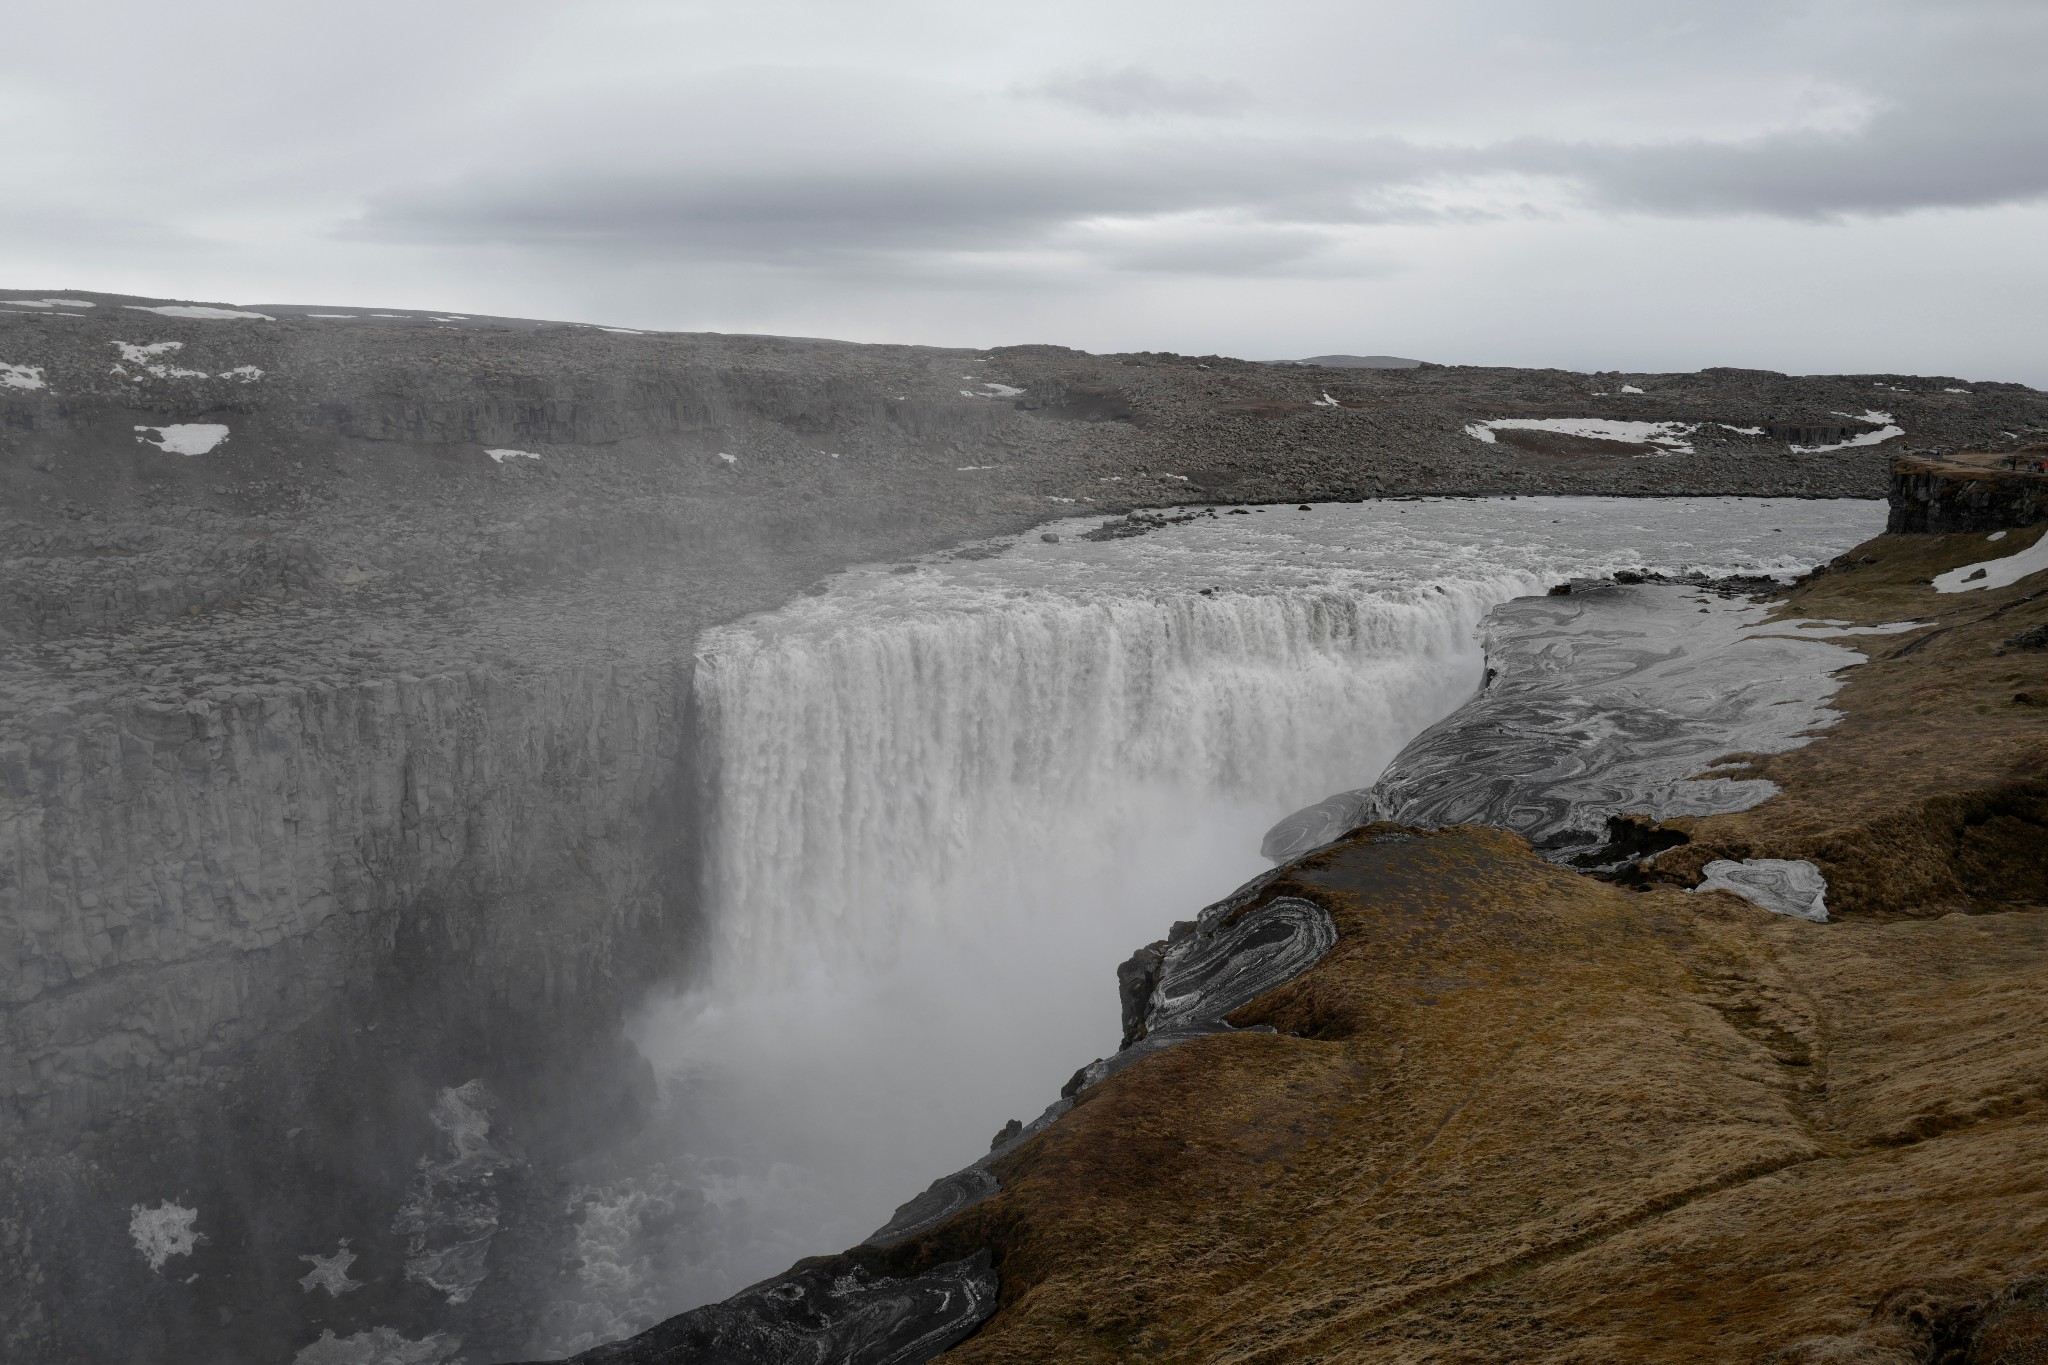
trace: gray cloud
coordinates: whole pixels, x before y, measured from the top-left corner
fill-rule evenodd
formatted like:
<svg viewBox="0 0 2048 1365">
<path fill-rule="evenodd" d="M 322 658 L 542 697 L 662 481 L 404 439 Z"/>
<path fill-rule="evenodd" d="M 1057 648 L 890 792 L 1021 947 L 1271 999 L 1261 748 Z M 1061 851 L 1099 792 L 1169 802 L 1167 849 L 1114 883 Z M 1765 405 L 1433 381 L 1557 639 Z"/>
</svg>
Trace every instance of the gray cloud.
<svg viewBox="0 0 2048 1365">
<path fill-rule="evenodd" d="M 1166 77 L 1137 66 L 1063 73 L 1018 89 L 1020 94 L 1065 104 L 1099 116 L 1116 120 L 1163 115 L 1221 117 L 1242 112 L 1254 103 L 1249 92 L 1238 83 L 1201 76 Z"/>
</svg>

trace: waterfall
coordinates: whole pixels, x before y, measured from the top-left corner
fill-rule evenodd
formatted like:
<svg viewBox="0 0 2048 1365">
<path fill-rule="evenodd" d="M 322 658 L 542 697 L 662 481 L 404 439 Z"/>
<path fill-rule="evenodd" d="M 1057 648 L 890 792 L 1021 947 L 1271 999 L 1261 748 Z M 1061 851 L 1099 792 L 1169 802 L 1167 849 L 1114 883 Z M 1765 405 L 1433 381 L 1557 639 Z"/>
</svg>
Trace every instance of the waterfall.
<svg viewBox="0 0 2048 1365">
<path fill-rule="evenodd" d="M 1801 568 L 1878 532 L 1883 504 L 1736 500 L 1427 500 L 1207 518 L 1126 540 L 1078 541 L 1088 522 L 1058 525 L 1059 538 L 841 574 L 819 594 L 704 635 L 696 684 L 707 752 L 709 960 L 694 984 L 649 1004 L 633 1036 L 670 1086 L 671 1114 L 646 1172 L 591 1194 L 609 1284 L 664 1280 L 667 1312 L 719 1297 L 806 1256 L 856 1243 L 930 1180 L 975 1158 L 1006 1119 L 1036 1114 L 1073 1070 L 1116 1047 L 1115 965 L 1260 869 L 1259 838 L 1278 817 L 1335 791 L 1367 785 L 1407 741 L 1474 693 L 1485 667 L 1475 629 L 1491 607 L 1570 577 L 1633 568 L 1766 572 Z M 627 1217 L 658 1185 L 659 1236 Z M 611 1334 L 646 1321 L 639 1306 L 605 1321 Z M 557 1334 L 558 1348 L 595 1338 Z"/>
</svg>

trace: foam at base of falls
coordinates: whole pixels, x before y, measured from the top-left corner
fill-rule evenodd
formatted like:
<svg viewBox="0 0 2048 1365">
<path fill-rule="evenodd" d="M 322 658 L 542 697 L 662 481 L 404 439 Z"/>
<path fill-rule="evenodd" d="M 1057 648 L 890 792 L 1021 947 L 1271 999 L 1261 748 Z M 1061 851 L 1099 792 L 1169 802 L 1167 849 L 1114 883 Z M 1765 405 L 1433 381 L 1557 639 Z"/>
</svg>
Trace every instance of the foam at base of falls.
<svg viewBox="0 0 2048 1365">
<path fill-rule="evenodd" d="M 1122 1027 L 1115 971 L 1132 949 L 1259 871 L 1258 836 L 1277 817 L 1327 792 L 1368 782 L 1407 740 L 1466 700 L 1482 680 L 1476 625 L 1497 604 L 1568 578 L 1629 568 L 1783 573 L 1826 558 L 1882 529 L 1882 504 L 1715 500 L 1498 499 L 1378 503 L 1203 519 L 1113 541 L 1080 540 L 1089 523 L 1056 523 L 1057 543 L 1028 536 L 987 558 L 943 558 L 840 575 L 824 593 L 705 636 L 697 687 L 712 785 L 707 841 L 711 959 L 702 978 L 648 1008 L 634 1037 L 668 1084 L 669 1179 L 712 1178 L 752 1190 L 723 1202 L 667 1196 L 681 1212 L 656 1231 L 620 1232 L 639 1176 L 623 1174 L 589 1207 L 588 1241 L 606 1263 L 571 1314 L 579 1344 L 730 1293 L 805 1256 L 856 1244 L 933 1178 L 976 1160 L 1005 1120 L 1039 1113 L 1077 1066 L 1115 1051 Z M 661 1288 L 650 1292 L 639 1266 L 660 1266 Z"/>
</svg>

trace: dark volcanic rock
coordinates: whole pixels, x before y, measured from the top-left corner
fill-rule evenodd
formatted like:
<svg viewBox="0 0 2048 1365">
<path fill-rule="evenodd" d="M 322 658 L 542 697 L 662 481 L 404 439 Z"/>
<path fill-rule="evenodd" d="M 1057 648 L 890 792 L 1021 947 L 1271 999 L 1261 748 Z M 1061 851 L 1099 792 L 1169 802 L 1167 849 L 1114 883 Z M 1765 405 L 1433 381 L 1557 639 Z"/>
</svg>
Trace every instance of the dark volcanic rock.
<svg viewBox="0 0 2048 1365">
<path fill-rule="evenodd" d="M 864 1269 L 802 1268 L 747 1290 L 723 1302 L 684 1313 L 626 1341 L 597 1348 L 572 1358 L 581 1365 L 921 1365 L 967 1337 L 995 1310 L 998 1284 L 989 1253 L 985 1252 L 904 1278 L 877 1278 Z"/>
</svg>

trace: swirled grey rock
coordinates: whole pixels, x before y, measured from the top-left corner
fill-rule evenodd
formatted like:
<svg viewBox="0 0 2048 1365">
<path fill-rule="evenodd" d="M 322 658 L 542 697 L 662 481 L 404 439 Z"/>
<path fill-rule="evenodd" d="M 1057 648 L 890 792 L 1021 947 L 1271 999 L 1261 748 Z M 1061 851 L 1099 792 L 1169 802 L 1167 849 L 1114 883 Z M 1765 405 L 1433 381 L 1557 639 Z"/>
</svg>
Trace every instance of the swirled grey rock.
<svg viewBox="0 0 2048 1365">
<path fill-rule="evenodd" d="M 1658 819 L 1743 811 L 1777 792 L 1770 782 L 1711 775 L 1717 758 L 1735 752 L 1781 752 L 1809 743 L 1810 732 L 1839 718 L 1825 703 L 1839 685 L 1837 672 L 1864 657 L 1793 622 L 1767 622 L 1764 605 L 1713 597 L 1682 585 L 1606 585 L 1555 597 L 1519 599 L 1495 610 L 1483 627 L 1493 678 L 1477 697 L 1406 746 L 1371 789 L 1340 794 L 1288 817 L 1267 836 L 1268 857 L 1293 858 L 1375 818 L 1428 828 L 1475 822 L 1520 832 L 1551 860 L 1595 867 L 1616 861 L 1606 851 L 1610 818 L 1632 814 Z"/>
<path fill-rule="evenodd" d="M 879 1246 L 892 1244 L 935 1226 L 954 1214 L 995 1194 L 1001 1186 L 994 1174 L 986 1168 L 985 1160 L 937 1179 L 924 1191 L 899 1207 L 888 1223 L 867 1238 L 865 1244 Z M 1015 1134 L 995 1149 L 1006 1150 Z"/>
<path fill-rule="evenodd" d="M 1147 1014 L 1147 1035 L 1223 1026 L 1224 1017 L 1260 995 L 1292 979 L 1327 953 L 1337 940 L 1337 930 L 1326 909 L 1302 898 L 1282 897 L 1256 909 L 1226 927 L 1190 935 L 1168 950 Z"/>
<path fill-rule="evenodd" d="M 1829 921 L 1825 904 L 1826 879 L 1817 866 L 1805 860 L 1766 859 L 1714 860 L 1703 867 L 1704 879 L 1693 891 L 1730 890 L 1766 910 L 1819 923 Z"/>
<path fill-rule="evenodd" d="M 755 1286 L 726 1300 L 679 1315 L 625 1341 L 596 1348 L 572 1358 L 579 1365 L 922 1365 L 968 1336 L 995 1311 L 998 1284 L 990 1252 L 986 1250 L 908 1278 L 876 1278 L 860 1267 L 836 1275 L 829 1267 L 802 1268 Z"/>
</svg>

